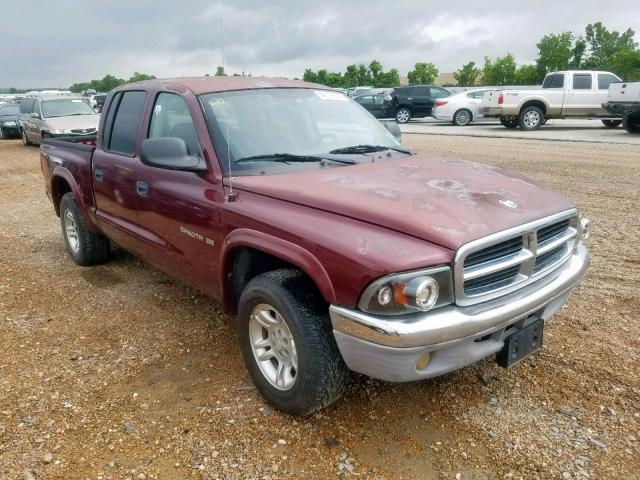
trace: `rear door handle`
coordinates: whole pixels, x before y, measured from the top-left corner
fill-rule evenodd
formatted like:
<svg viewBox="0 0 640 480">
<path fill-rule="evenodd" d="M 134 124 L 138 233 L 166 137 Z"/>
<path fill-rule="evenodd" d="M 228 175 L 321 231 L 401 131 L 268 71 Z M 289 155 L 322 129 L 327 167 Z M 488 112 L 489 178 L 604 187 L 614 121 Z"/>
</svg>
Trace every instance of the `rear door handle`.
<svg viewBox="0 0 640 480">
<path fill-rule="evenodd" d="M 104 174 L 103 170 L 99 169 L 96 169 L 94 173 L 94 174 L 96 181 L 102 182 L 104 179 Z"/>
<path fill-rule="evenodd" d="M 147 197 L 149 193 L 149 185 L 145 182 L 141 181 L 137 181 L 136 184 L 136 191 L 139 196 L 143 197 Z"/>
</svg>

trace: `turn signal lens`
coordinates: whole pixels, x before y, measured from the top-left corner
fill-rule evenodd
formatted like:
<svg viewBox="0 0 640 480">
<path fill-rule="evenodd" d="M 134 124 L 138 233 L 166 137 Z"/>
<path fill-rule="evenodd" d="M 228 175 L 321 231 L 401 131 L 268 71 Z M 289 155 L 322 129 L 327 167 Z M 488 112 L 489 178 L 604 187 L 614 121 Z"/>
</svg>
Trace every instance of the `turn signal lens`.
<svg viewBox="0 0 640 480">
<path fill-rule="evenodd" d="M 580 221 L 580 227 L 581 239 L 584 240 L 588 239 L 590 232 L 590 221 L 586 218 L 581 218 Z"/>
</svg>

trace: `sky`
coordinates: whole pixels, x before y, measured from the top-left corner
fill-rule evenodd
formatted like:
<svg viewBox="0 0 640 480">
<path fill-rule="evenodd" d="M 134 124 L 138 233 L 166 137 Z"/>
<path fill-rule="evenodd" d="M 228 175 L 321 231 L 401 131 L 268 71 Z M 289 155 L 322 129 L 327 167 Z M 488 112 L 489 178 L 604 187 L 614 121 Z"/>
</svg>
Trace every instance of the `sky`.
<svg viewBox="0 0 640 480">
<path fill-rule="evenodd" d="M 223 28 L 225 69 L 227 73 L 242 72 L 265 76 L 301 77 L 306 68 L 343 71 L 347 65 L 378 59 L 386 69 L 397 68 L 403 77 L 417 62 L 433 62 L 441 72 L 452 72 L 470 60 L 481 64 L 485 55 L 493 57 L 513 53 L 519 63 L 534 62 L 537 52 L 536 43 L 543 35 L 568 30 L 581 35 L 588 23 L 602 21 L 608 29 L 625 30 L 630 27 L 639 32 L 635 38 L 640 41 L 640 8 L 637 0 L 579 1 L 555 0 L 520 1 L 516 0 L 430 1 L 425 0 L 367 1 L 337 0 L 232 0 L 219 2 L 199 0 L 103 0 L 90 2 L 77 0 L 3 0 L 0 9 L 0 87 L 26 88 L 64 86 L 101 77 L 108 73 L 127 79 L 135 71 L 166 77 L 197 76 L 214 73 L 217 66 L 222 64 L 220 17 Z"/>
</svg>

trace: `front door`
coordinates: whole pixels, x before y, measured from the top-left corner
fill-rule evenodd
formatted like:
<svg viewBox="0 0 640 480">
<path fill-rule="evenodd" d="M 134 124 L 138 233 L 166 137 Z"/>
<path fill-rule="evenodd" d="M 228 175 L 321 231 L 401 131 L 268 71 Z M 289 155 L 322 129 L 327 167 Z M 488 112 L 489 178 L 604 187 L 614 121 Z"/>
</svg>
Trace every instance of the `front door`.
<svg viewBox="0 0 640 480">
<path fill-rule="evenodd" d="M 110 104 L 102 136 L 101 148 L 97 148 L 93 156 L 92 172 L 96 209 L 96 216 L 101 229 L 120 246 L 138 252 L 140 232 L 137 212 L 136 173 L 139 150 L 136 143 L 145 105 L 146 93 L 142 91 L 125 91 L 117 94 Z"/>
<path fill-rule="evenodd" d="M 219 229 L 219 205 L 223 198 L 221 185 L 212 185 L 205 177 L 194 172 L 164 169 L 140 163 L 137 169 L 137 180 L 144 191 L 139 197 L 140 222 L 148 231 L 148 241 L 142 254 L 149 262 L 170 273 L 183 279 L 200 290 L 216 295 L 220 287 L 217 275 L 222 238 Z M 204 156 L 191 112 L 184 98 L 178 94 L 160 91 L 150 112 L 148 138 L 167 137 L 177 137 L 185 142 L 189 155 Z"/>
<path fill-rule="evenodd" d="M 429 90 L 429 86 L 416 86 L 411 89 L 409 99 L 413 103 L 412 116 L 418 117 L 422 117 L 430 115 L 433 106 L 435 102 L 430 98 Z"/>
</svg>

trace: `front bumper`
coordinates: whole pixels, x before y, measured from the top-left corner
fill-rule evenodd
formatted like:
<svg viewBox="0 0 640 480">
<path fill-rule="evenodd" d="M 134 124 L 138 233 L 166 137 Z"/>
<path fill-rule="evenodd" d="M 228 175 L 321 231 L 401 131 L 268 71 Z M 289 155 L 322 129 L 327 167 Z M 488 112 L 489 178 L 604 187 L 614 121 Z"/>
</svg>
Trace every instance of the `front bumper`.
<svg viewBox="0 0 640 480">
<path fill-rule="evenodd" d="M 582 244 L 578 244 L 572 255 L 555 271 L 539 281 L 513 293 L 484 303 L 465 307 L 452 305 L 427 312 L 393 317 L 371 315 L 358 310 L 332 305 L 330 311 L 334 335 L 343 358 L 350 369 L 369 376 L 391 381 L 409 381 L 436 376 L 472 363 L 500 350 L 509 334 L 529 322 L 530 316 L 546 320 L 559 310 L 587 269 L 589 261 L 588 249 Z M 430 360 L 425 368 L 418 370 L 416 366 L 418 360 L 428 353 Z"/>
</svg>

